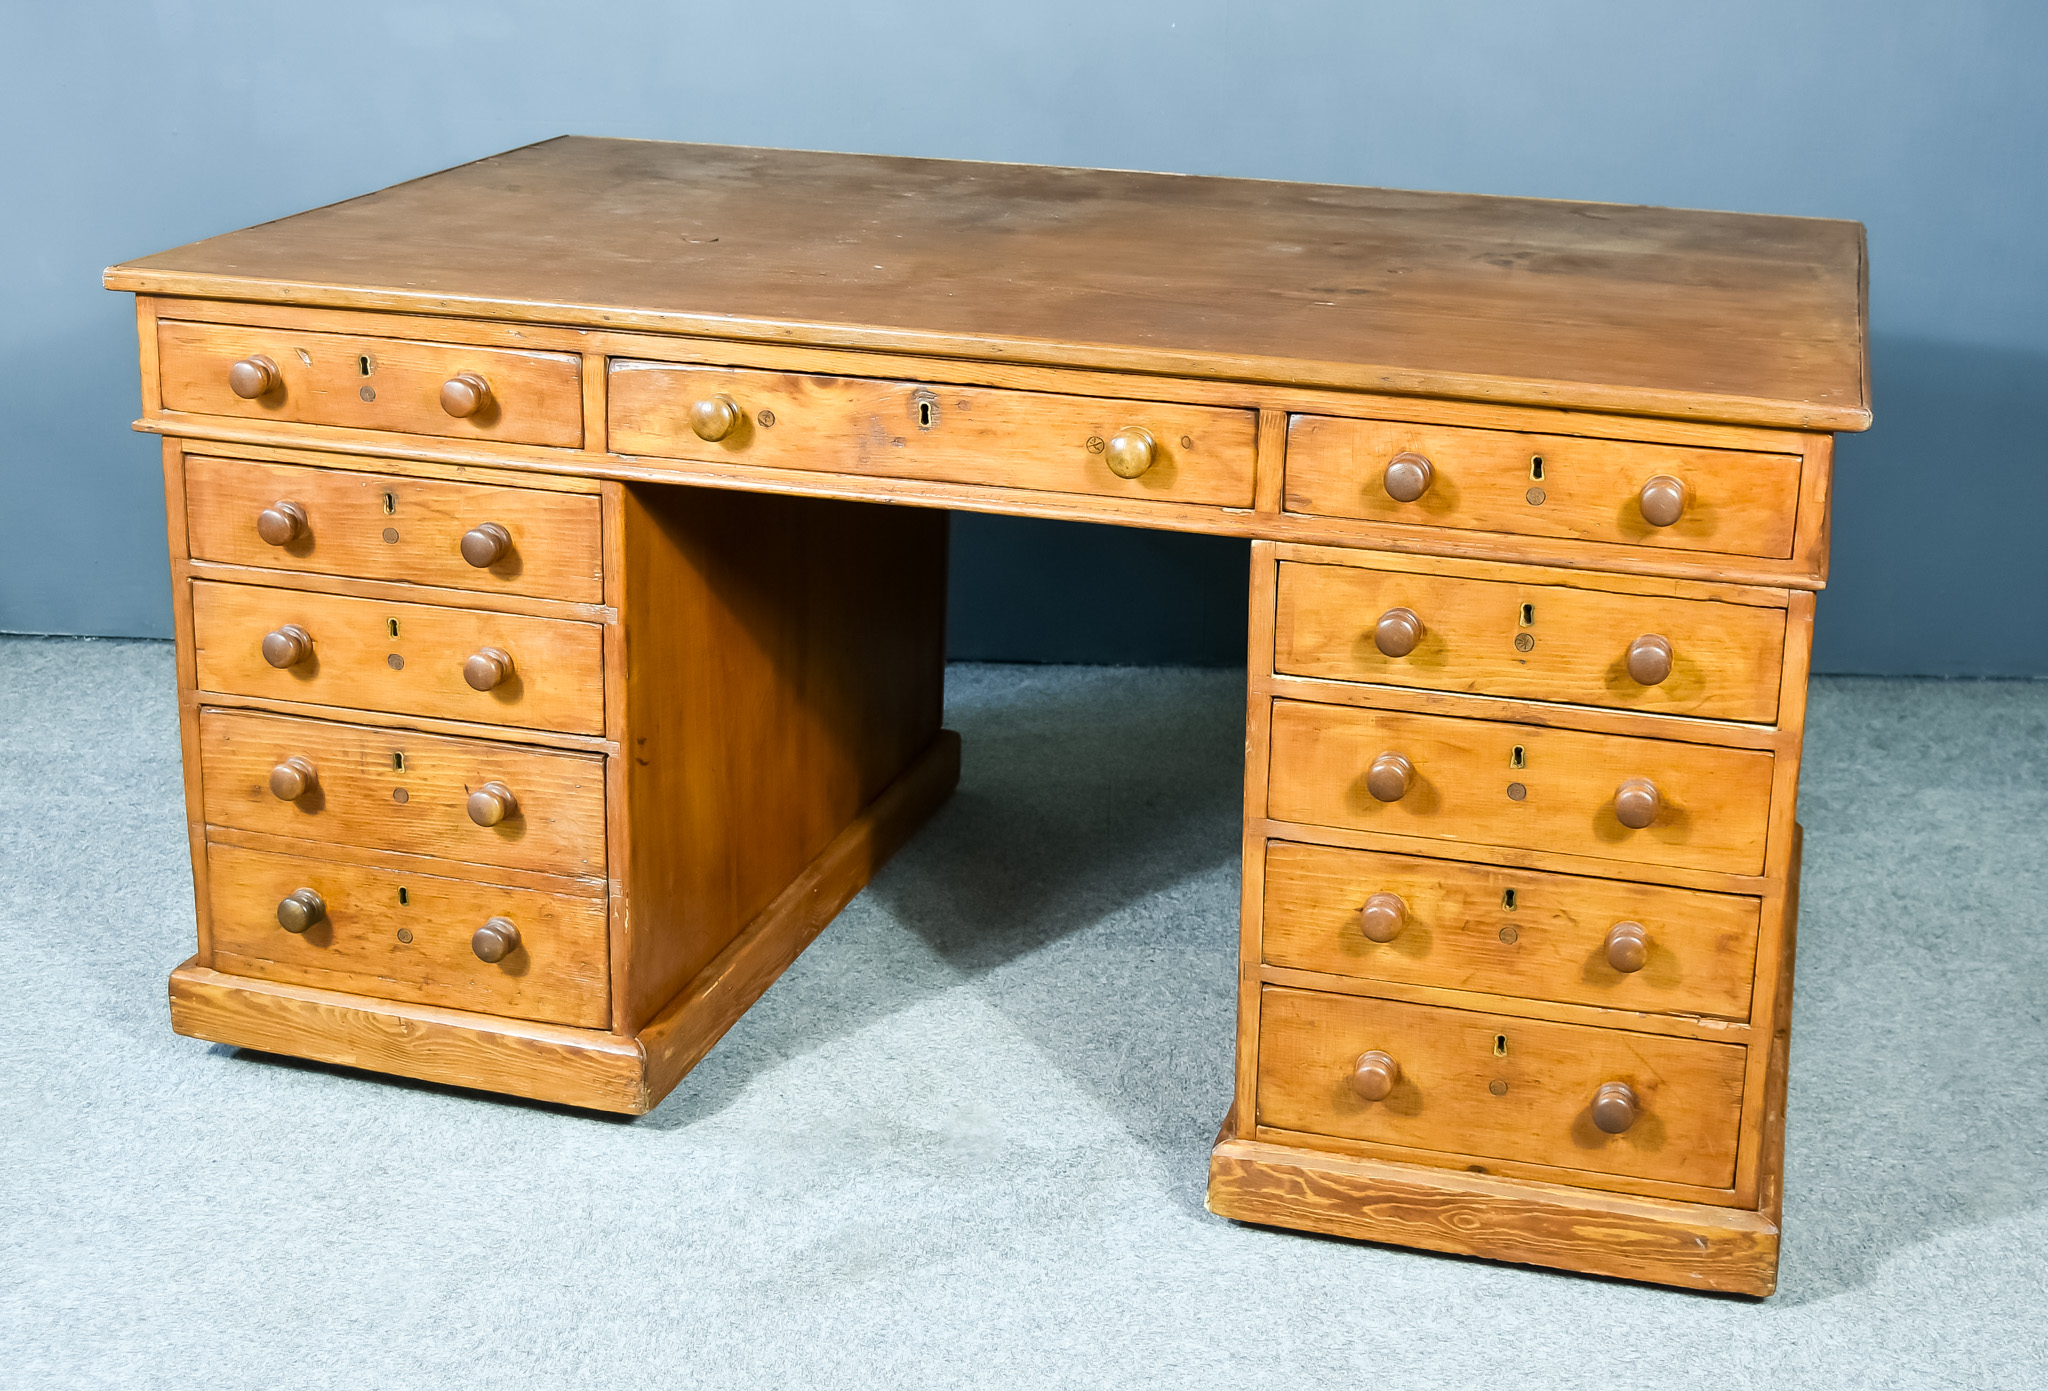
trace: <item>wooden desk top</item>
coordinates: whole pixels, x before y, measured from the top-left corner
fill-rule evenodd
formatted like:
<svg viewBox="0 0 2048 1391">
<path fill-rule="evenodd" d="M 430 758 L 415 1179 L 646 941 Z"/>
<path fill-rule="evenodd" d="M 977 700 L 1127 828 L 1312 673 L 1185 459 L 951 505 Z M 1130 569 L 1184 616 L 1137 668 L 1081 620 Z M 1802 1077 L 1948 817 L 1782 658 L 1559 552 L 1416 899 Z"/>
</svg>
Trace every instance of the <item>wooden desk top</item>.
<svg viewBox="0 0 2048 1391">
<path fill-rule="evenodd" d="M 509 319 L 1579 408 L 1821 430 L 1868 427 L 1866 251 L 1862 225 L 1851 222 L 1168 175 L 563 137 L 337 204 L 110 268 L 105 284 L 122 291 Z"/>
</svg>

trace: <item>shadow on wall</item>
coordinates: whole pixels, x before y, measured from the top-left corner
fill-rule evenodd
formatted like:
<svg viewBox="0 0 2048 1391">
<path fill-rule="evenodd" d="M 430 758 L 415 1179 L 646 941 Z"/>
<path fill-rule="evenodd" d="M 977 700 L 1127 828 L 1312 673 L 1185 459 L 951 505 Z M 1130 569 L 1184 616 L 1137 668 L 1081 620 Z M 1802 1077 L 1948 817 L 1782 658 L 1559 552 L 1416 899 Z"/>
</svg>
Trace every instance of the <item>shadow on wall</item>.
<svg viewBox="0 0 2048 1391">
<path fill-rule="evenodd" d="M 2048 415 L 2048 354 L 1879 336 L 1873 344 L 1875 426 L 1868 434 L 1837 438 L 1830 586 L 1818 603 L 1813 663 L 1820 673 L 1967 676 L 2043 676 L 2048 668 L 2048 548 L 2041 539 L 2041 519 L 2048 514 L 2048 446 L 2039 425 Z"/>
</svg>

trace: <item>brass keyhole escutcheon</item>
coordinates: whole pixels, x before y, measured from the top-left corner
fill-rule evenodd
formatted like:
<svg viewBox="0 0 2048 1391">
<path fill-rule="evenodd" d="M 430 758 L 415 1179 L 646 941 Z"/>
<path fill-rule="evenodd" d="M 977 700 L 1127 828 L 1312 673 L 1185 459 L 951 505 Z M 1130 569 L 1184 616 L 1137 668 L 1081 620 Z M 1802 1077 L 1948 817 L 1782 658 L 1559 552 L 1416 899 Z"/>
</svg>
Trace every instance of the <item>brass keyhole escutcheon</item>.
<svg viewBox="0 0 2048 1391">
<path fill-rule="evenodd" d="M 1498 1034 L 1495 1038 L 1492 1051 L 1494 1057 L 1506 1056 L 1508 1052 L 1508 1040 L 1504 1034 Z"/>
</svg>

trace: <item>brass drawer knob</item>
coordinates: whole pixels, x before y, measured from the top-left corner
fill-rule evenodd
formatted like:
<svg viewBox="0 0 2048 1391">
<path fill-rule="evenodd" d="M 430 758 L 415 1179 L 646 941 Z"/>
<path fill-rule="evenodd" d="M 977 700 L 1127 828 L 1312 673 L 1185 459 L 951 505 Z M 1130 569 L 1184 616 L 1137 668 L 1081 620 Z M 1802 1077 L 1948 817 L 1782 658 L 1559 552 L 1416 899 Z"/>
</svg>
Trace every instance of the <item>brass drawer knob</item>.
<svg viewBox="0 0 2048 1391">
<path fill-rule="evenodd" d="M 508 918 L 492 917 L 472 935 L 472 950 L 479 959 L 487 963 L 498 963 L 520 947 L 520 935 L 515 925 Z"/>
<path fill-rule="evenodd" d="M 692 403 L 688 413 L 688 420 L 693 433 L 706 442 L 716 442 L 725 439 L 737 429 L 742 419 L 740 408 L 731 397 L 721 394 Z"/>
<path fill-rule="evenodd" d="M 260 539 L 274 547 L 285 547 L 307 535 L 308 524 L 305 512 L 297 503 L 280 499 L 258 514 L 256 526 Z"/>
<path fill-rule="evenodd" d="M 261 648 L 265 661 L 274 668 L 286 669 L 301 663 L 311 656 L 313 648 L 312 639 L 304 629 L 296 625 L 286 624 L 264 636 Z"/>
<path fill-rule="evenodd" d="M 268 781 L 269 789 L 274 796 L 288 802 L 296 802 L 315 789 L 318 783 L 316 767 L 303 756 L 292 755 L 272 768 Z"/>
<path fill-rule="evenodd" d="M 1652 686 L 1660 684 L 1670 675 L 1672 664 L 1672 650 L 1670 642 L 1660 635 L 1648 634 L 1637 637 L 1631 644 L 1627 652 L 1626 665 L 1630 678 L 1641 686 Z"/>
<path fill-rule="evenodd" d="M 1412 763 L 1402 754 L 1389 751 L 1376 757 L 1369 769 L 1367 780 L 1368 789 L 1373 797 L 1382 802 L 1390 803 L 1400 800 L 1410 789 L 1415 775 Z"/>
<path fill-rule="evenodd" d="M 326 917 L 327 909 L 320 895 L 311 888 L 301 888 L 281 899 L 276 912 L 277 920 L 285 931 L 301 935 Z"/>
<path fill-rule="evenodd" d="M 496 522 L 485 522 L 471 529 L 460 540 L 460 552 L 465 561 L 475 568 L 487 568 L 504 558 L 512 549 L 512 540 L 506 528 Z"/>
<path fill-rule="evenodd" d="M 1593 1123 L 1604 1133 L 1617 1135 L 1627 1131 L 1638 1117 L 1640 1110 L 1640 1102 L 1632 1087 L 1625 1082 L 1615 1081 L 1601 1084 L 1597 1090 L 1591 1107 Z"/>
<path fill-rule="evenodd" d="M 1626 974 L 1640 971 L 1647 962 L 1648 947 L 1646 930 L 1641 924 L 1631 921 L 1615 923 L 1606 935 L 1604 949 L 1607 961 L 1614 970 Z"/>
<path fill-rule="evenodd" d="M 1357 1095 L 1368 1102 L 1377 1102 L 1385 1099 L 1399 1082 L 1400 1070 L 1398 1063 L 1385 1051 L 1371 1050 L 1364 1053 L 1357 1059 L 1351 1081 L 1352 1088 Z"/>
<path fill-rule="evenodd" d="M 1108 442 L 1105 451 L 1105 461 L 1111 472 L 1122 478 L 1135 479 L 1147 472 L 1157 460 L 1157 445 L 1154 436 L 1143 427 L 1131 426 L 1118 431 Z"/>
<path fill-rule="evenodd" d="M 253 355 L 234 363 L 229 370 L 228 381 L 231 390 L 239 397 L 246 399 L 257 399 L 280 389 L 283 384 L 282 376 L 275 362 L 267 356 Z"/>
<path fill-rule="evenodd" d="M 1377 943 L 1385 943 L 1395 939 L 1405 924 L 1405 903 L 1398 895 L 1388 892 L 1376 892 L 1369 897 L 1359 912 L 1360 931 L 1368 939 Z"/>
<path fill-rule="evenodd" d="M 475 824 L 485 827 L 494 826 L 518 814 L 518 804 L 512 791 L 503 782 L 491 781 L 470 794 L 467 800 L 467 814 Z"/>
<path fill-rule="evenodd" d="M 1407 607 L 1395 607 L 1382 615 L 1376 625 L 1374 632 L 1375 645 L 1382 654 L 1391 658 L 1405 657 L 1414 650 L 1425 630 L 1420 617 Z"/>
<path fill-rule="evenodd" d="M 1618 788 L 1615 797 L 1616 815 L 1623 825 L 1632 829 L 1644 829 L 1655 821 L 1661 806 L 1660 793 L 1648 778 L 1632 777 L 1623 781 Z"/>
<path fill-rule="evenodd" d="M 1393 458 L 1384 470 L 1383 485 L 1388 495 L 1398 502 L 1409 503 L 1420 499 L 1432 484 L 1434 472 L 1431 462 L 1423 455 L 1410 451 L 1404 451 Z"/>
<path fill-rule="evenodd" d="M 1688 500 L 1688 491 L 1684 481 L 1667 475 L 1658 475 L 1644 483 L 1639 494 L 1639 506 L 1644 519 L 1654 526 L 1662 528 L 1675 524 L 1682 516 Z"/>
<path fill-rule="evenodd" d="M 473 417 L 486 411 L 491 403 L 491 391 L 487 380 L 479 374 L 472 372 L 462 372 L 443 383 L 439 394 L 440 404 L 448 416 L 460 419 Z"/>
<path fill-rule="evenodd" d="M 468 658 L 463 669 L 464 679 L 469 686 L 480 692 L 487 692 L 498 687 L 511 677 L 514 669 L 512 656 L 500 649 L 486 646 Z"/>
</svg>

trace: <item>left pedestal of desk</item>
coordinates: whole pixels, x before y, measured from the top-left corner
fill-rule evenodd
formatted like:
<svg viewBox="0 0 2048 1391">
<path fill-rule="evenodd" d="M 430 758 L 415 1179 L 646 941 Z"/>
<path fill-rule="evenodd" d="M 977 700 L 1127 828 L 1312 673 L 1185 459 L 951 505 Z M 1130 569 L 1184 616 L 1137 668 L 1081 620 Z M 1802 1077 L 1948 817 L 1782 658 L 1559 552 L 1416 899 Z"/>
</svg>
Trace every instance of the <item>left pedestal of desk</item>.
<svg viewBox="0 0 2048 1391">
<path fill-rule="evenodd" d="M 658 1102 L 953 788 L 958 739 L 941 729 L 946 513 L 174 438 L 164 444 L 185 777 L 196 894 L 198 952 L 171 977 L 172 1017 L 178 1032 L 229 1044 L 592 1108 L 640 1114 Z"/>
</svg>

